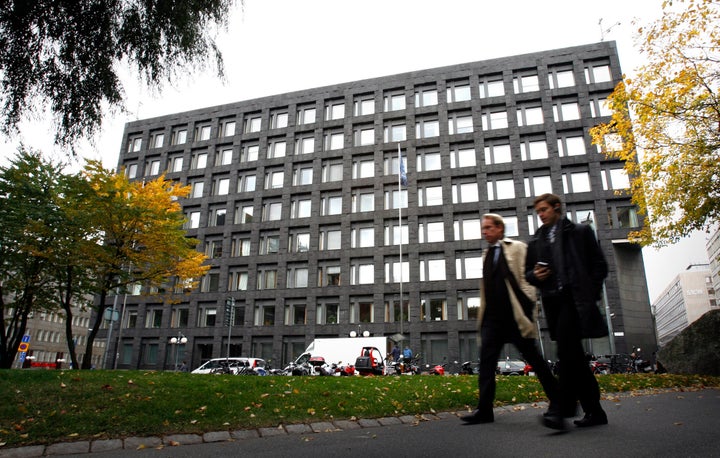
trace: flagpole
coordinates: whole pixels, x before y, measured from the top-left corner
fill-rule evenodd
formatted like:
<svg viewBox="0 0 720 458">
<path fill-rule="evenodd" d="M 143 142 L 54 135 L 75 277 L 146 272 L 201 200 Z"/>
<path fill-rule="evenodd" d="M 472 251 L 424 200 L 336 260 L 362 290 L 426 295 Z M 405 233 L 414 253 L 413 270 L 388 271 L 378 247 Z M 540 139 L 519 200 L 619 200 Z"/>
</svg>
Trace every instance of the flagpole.
<svg viewBox="0 0 720 458">
<path fill-rule="evenodd" d="M 400 334 L 403 335 L 403 278 L 402 255 L 402 160 L 400 144 L 398 142 L 398 212 L 399 234 L 399 258 L 400 280 L 400 298 L 399 302 L 400 310 Z"/>
</svg>

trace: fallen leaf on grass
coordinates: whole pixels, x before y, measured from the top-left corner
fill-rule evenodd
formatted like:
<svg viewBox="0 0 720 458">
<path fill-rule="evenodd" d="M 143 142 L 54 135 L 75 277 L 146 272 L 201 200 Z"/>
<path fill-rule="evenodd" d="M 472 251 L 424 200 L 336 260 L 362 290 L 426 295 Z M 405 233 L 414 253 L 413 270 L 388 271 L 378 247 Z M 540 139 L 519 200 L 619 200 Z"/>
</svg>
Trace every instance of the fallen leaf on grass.
<svg viewBox="0 0 720 458">
<path fill-rule="evenodd" d="M 168 444 L 168 445 L 173 446 L 179 446 L 181 445 L 180 442 L 174 441 L 170 441 Z"/>
<path fill-rule="evenodd" d="M 60 387 L 62 388 L 66 388 L 66 385 L 65 384 L 61 382 Z"/>
</svg>

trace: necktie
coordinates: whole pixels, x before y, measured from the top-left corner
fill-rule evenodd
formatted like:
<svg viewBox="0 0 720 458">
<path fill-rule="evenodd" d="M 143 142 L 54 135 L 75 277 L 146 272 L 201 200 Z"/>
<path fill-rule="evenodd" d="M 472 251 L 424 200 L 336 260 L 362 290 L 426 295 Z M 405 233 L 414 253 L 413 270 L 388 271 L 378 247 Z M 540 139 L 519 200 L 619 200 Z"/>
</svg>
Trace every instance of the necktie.
<svg viewBox="0 0 720 458">
<path fill-rule="evenodd" d="M 490 256 L 492 260 L 492 264 L 494 267 L 497 263 L 497 262 L 499 255 L 499 251 L 497 246 L 492 246 L 490 249 L 489 256 Z"/>
</svg>

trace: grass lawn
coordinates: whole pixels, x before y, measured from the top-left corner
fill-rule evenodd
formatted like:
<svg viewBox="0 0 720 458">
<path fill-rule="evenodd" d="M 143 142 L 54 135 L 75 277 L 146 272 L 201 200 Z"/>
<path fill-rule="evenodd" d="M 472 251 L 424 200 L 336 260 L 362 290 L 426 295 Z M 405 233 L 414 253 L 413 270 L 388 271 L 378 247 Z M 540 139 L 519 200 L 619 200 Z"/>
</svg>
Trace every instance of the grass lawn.
<svg viewBox="0 0 720 458">
<path fill-rule="evenodd" d="M 6 447 L 67 441 L 244 429 L 308 422 L 381 417 L 461 410 L 475 405 L 477 398 L 477 376 L 309 377 L 208 375 L 194 375 L 181 372 L 16 370 L 0 370 L 0 446 Z M 720 387 L 720 377 L 677 375 L 632 374 L 597 376 L 604 394 L 627 391 L 678 388 Z M 498 376 L 496 405 L 546 401 L 545 395 L 536 377 Z"/>
</svg>

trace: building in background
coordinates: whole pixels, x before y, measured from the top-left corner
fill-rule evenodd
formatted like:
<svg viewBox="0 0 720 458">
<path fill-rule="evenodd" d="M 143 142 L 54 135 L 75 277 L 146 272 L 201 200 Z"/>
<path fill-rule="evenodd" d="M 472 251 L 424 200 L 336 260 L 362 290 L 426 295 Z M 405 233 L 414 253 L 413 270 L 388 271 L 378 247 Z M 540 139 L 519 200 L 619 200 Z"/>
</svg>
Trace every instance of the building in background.
<svg viewBox="0 0 720 458">
<path fill-rule="evenodd" d="M 720 304 L 720 230 L 715 230 L 711 235 L 706 244 L 706 249 L 709 262 L 710 275 L 715 297 L 715 305 Z"/>
<path fill-rule="evenodd" d="M 629 181 L 620 161 L 606 158 L 590 143 L 589 128 L 610 118 L 605 100 L 622 76 L 614 41 L 594 44 L 424 70 L 294 92 L 127 123 L 118 165 L 132 180 L 152 179 L 162 174 L 192 187 L 191 195 L 182 201 L 189 236 L 199 239 L 212 267 L 197 290 L 168 303 L 140 288 L 124 295 L 120 326 L 109 340 L 119 368 L 169 369 L 179 357 L 195 367 L 210 358 L 228 355 L 262 357 L 278 368 L 297 356 L 314 337 L 347 336 L 351 332 L 393 337 L 431 363 L 477 360 L 476 321 L 482 265 L 481 215 L 491 211 L 505 216 L 507 236 L 527 241 L 540 225 L 531 205 L 536 196 L 549 191 L 563 195 L 569 219 L 593 225 L 611 267 L 601 308 L 612 330 L 611 337 L 588 342 L 588 351 L 596 353 L 627 352 L 631 346 L 656 347 L 641 250 L 627 241 L 627 232 L 642 225 L 628 194 Z M 225 325 L 225 303 L 231 298 L 236 306 L 231 328 Z M 555 359 L 554 345 L 543 331 L 541 343 L 548 359 Z"/>
<path fill-rule="evenodd" d="M 656 321 L 658 341 L 659 346 L 663 346 L 684 329 L 707 312 L 718 307 L 715 292 L 711 279 L 711 272 L 707 264 L 688 266 L 685 272 L 681 272 L 671 283 L 656 300 L 653 306 Z"/>
</svg>

